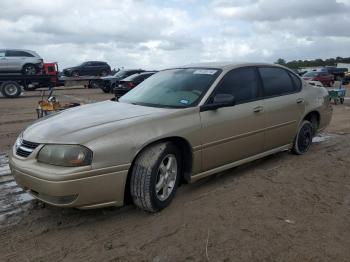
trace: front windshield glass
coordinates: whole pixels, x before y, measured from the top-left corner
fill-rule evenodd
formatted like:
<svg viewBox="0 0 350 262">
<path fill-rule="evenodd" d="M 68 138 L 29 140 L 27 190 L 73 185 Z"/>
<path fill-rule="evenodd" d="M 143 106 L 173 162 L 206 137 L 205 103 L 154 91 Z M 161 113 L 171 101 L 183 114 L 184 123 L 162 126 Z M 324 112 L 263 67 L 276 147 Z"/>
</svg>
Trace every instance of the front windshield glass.
<svg viewBox="0 0 350 262">
<path fill-rule="evenodd" d="M 172 69 L 159 72 L 155 74 L 143 82 L 119 99 L 120 102 L 129 103 L 147 106 L 173 108 L 183 108 L 193 106 L 197 104 L 217 77 L 222 71 L 218 69 L 192 68 L 187 68 L 185 69 Z"/>
</svg>

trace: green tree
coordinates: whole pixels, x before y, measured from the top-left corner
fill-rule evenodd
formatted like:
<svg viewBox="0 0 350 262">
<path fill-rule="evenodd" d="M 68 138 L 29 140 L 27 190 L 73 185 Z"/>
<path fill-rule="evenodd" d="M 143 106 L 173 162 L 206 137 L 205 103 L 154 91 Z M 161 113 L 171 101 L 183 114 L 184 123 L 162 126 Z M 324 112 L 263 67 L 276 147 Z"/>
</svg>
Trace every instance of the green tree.
<svg viewBox="0 0 350 262">
<path fill-rule="evenodd" d="M 276 64 L 282 65 L 286 65 L 286 61 L 284 59 L 280 58 L 279 57 L 275 63 Z"/>
</svg>

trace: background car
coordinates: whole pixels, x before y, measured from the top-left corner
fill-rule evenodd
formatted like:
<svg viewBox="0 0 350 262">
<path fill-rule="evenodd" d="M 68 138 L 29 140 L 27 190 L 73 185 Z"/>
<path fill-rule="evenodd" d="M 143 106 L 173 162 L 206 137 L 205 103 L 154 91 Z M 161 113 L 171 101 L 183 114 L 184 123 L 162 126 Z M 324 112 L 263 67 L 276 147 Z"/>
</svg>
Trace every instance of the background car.
<svg viewBox="0 0 350 262">
<path fill-rule="evenodd" d="M 137 73 L 123 79 L 124 80 L 119 81 L 119 85 L 113 89 L 113 92 L 118 99 L 120 97 L 142 82 L 149 77 L 156 73 L 158 71 L 146 71 L 148 72 Z"/>
<path fill-rule="evenodd" d="M 334 75 L 331 74 L 327 72 L 321 72 L 313 71 L 311 72 L 305 73 L 302 77 L 304 80 L 309 81 L 317 81 L 321 82 L 324 86 L 332 86 L 332 85 L 334 81 Z"/>
<path fill-rule="evenodd" d="M 67 68 L 63 70 L 63 74 L 66 76 L 76 77 L 86 75 L 94 76 L 98 75 L 105 76 L 111 73 L 111 68 L 106 62 L 100 61 L 87 61 L 78 66 Z"/>
<path fill-rule="evenodd" d="M 0 49 L 0 73 L 6 73 L 19 72 L 25 75 L 34 75 L 40 72 L 43 66 L 43 59 L 35 52 L 30 50 L 16 49 Z"/>
<path fill-rule="evenodd" d="M 119 71 L 115 74 L 114 75 L 101 78 L 103 80 L 100 84 L 100 88 L 106 93 L 112 92 L 114 88 L 119 85 L 119 81 L 127 77 L 137 73 L 145 72 L 145 70 L 139 69 L 124 69 Z"/>
</svg>

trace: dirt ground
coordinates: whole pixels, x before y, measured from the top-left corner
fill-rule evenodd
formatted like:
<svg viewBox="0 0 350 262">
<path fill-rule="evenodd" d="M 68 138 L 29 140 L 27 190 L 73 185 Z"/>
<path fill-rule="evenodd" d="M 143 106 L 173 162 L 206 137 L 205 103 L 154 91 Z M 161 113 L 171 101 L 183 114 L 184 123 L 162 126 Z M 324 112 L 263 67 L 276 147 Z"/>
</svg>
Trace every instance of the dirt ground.
<svg viewBox="0 0 350 262">
<path fill-rule="evenodd" d="M 109 208 L 86 211 L 54 208 L 32 201 L 28 207 L 7 221 L 0 222 L 0 261 L 316 261 L 350 261 L 350 99 L 346 99 L 344 105 L 334 106 L 334 114 L 331 124 L 322 136 L 317 139 L 308 153 L 302 156 L 295 156 L 286 151 L 202 180 L 196 183 L 180 187 L 172 204 L 160 213 L 150 214 L 139 211 L 132 205 L 121 208 Z M 35 119 L 35 105 L 40 97 L 40 92 L 28 92 L 21 98 L 12 100 L 0 98 L 0 153 L 7 153 L 20 131 Z M 100 90 L 88 89 L 67 89 L 56 92 L 61 101 L 92 102 L 110 98 Z"/>
</svg>

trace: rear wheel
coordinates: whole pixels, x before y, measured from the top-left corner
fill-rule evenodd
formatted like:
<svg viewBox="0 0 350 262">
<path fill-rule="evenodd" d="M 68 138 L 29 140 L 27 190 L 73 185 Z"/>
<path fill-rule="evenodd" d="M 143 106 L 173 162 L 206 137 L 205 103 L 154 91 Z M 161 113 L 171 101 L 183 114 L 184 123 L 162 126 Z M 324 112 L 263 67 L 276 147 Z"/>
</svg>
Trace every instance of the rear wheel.
<svg viewBox="0 0 350 262">
<path fill-rule="evenodd" d="M 3 96 L 9 98 L 13 98 L 17 97 L 21 94 L 22 90 L 20 85 L 16 82 L 12 81 L 8 81 L 3 83 L 0 88 L 1 88 L 1 92 Z"/>
<path fill-rule="evenodd" d="M 130 185 L 130 191 L 134 204 L 139 208 L 145 211 L 152 212 L 156 212 L 168 206 L 174 197 L 179 183 L 181 171 L 181 156 L 179 151 L 176 146 L 169 142 L 164 142 L 153 145 L 146 149 L 137 157 L 131 174 Z"/>
<path fill-rule="evenodd" d="M 298 132 L 295 138 L 293 148 L 292 147 L 292 152 L 298 155 L 301 155 L 307 152 L 310 147 L 312 143 L 313 133 L 314 135 L 313 127 L 310 121 L 306 120 L 304 120 L 299 127 Z"/>
<path fill-rule="evenodd" d="M 22 73 L 25 75 L 35 75 L 37 73 L 37 69 L 35 65 L 31 64 L 28 64 L 24 65 L 22 69 Z"/>
</svg>

